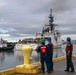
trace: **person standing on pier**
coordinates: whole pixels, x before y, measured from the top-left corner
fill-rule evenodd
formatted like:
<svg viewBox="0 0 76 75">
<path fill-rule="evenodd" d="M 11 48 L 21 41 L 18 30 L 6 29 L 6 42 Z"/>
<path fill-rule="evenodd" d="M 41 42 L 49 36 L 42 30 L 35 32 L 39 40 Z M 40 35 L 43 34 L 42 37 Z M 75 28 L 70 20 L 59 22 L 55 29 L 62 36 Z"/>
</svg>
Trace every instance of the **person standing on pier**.
<svg viewBox="0 0 76 75">
<path fill-rule="evenodd" d="M 49 53 L 48 51 L 48 55 L 49 61 L 48 59 L 49 64 L 48 62 L 49 66 L 49 67 L 52 73 L 53 69 L 53 53 L 54 45 L 51 41 L 51 40 L 50 36 L 47 40 L 48 40 L 48 44 L 47 45 L 50 49 Z"/>
<path fill-rule="evenodd" d="M 66 65 L 67 65 L 65 72 L 66 70 L 68 72 L 71 67 L 71 72 L 74 72 L 74 67 L 72 61 L 72 57 L 73 45 L 71 42 L 71 38 L 69 36 L 67 39 L 67 45 L 65 50 L 66 52 L 66 63 L 67 61 Z"/>
<path fill-rule="evenodd" d="M 45 45 L 45 39 L 41 39 L 41 43 L 42 45 L 37 48 L 37 52 L 40 52 L 40 60 L 41 64 L 42 72 L 45 73 L 45 68 L 44 63 L 46 63 L 46 67 L 48 72 L 49 72 L 49 65 L 47 61 L 48 57 L 47 58 L 47 53 L 49 50 L 48 46 Z"/>
</svg>

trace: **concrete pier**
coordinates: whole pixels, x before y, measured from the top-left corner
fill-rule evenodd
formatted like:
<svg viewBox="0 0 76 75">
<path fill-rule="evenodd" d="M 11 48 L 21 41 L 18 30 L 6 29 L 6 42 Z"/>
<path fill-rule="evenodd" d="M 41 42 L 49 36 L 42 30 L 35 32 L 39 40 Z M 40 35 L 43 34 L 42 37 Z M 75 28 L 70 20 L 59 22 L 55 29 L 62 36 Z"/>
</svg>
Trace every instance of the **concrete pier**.
<svg viewBox="0 0 76 75">
<path fill-rule="evenodd" d="M 66 67 L 66 60 L 65 60 L 66 59 L 65 56 L 59 57 L 58 58 L 54 58 L 53 61 L 54 62 L 54 71 L 52 73 L 49 74 L 47 72 L 43 74 L 43 73 L 40 72 L 41 69 L 39 70 L 37 69 L 37 71 L 35 71 L 36 70 L 36 68 L 32 69 L 31 70 L 34 70 L 34 71 L 31 72 L 30 70 L 27 69 L 28 72 L 27 73 L 25 69 L 23 69 L 23 73 L 20 73 L 20 70 L 18 71 L 18 69 L 17 68 L 9 69 L 8 70 L 0 71 L 0 75 L 49 75 L 52 74 L 52 75 L 68 75 L 69 74 L 69 75 L 76 75 L 76 72 L 73 73 L 72 72 L 66 72 L 64 71 Z M 74 63 L 75 72 L 76 71 L 76 55 L 73 55 L 73 63 Z M 40 66 L 40 63 L 38 62 L 37 63 L 34 63 L 34 66 L 36 64 L 37 66 Z M 33 64 L 30 64 L 33 65 Z M 35 69 L 35 70 L 34 70 Z M 28 73 L 28 74 L 27 74 Z"/>
<path fill-rule="evenodd" d="M 66 67 L 66 60 L 61 60 L 63 61 L 55 62 L 54 65 L 54 71 L 53 72 L 48 74 L 47 72 L 43 74 L 44 73 L 36 74 L 17 74 L 19 73 L 12 74 L 15 75 L 76 75 L 76 72 L 73 73 L 71 72 L 66 72 L 64 71 Z M 75 71 L 76 71 L 76 58 L 73 58 L 73 60 Z"/>
</svg>

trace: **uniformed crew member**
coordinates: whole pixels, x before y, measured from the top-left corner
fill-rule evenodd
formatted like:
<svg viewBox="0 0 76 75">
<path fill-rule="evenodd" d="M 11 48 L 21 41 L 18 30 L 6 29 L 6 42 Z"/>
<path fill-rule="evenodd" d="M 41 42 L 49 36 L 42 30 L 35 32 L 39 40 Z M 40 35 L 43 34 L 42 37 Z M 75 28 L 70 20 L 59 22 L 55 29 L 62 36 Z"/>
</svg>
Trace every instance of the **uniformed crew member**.
<svg viewBox="0 0 76 75">
<path fill-rule="evenodd" d="M 65 71 L 69 71 L 71 67 L 71 72 L 74 72 L 74 67 L 72 61 L 72 57 L 73 45 L 71 42 L 71 38 L 69 36 L 67 39 L 67 45 L 65 50 L 66 52 L 66 60 L 67 64 L 66 62 L 67 66 Z"/>
<path fill-rule="evenodd" d="M 54 45 L 51 41 L 51 40 L 50 36 L 47 40 L 48 40 L 48 45 L 47 45 L 50 49 L 50 51 L 48 53 L 49 61 L 48 59 L 50 71 L 53 71 L 53 53 Z"/>
<path fill-rule="evenodd" d="M 49 50 L 49 49 L 45 44 L 45 39 L 41 39 L 41 43 L 42 45 L 38 47 L 37 52 L 40 52 L 40 60 L 41 64 L 42 72 L 45 73 L 45 67 L 44 63 L 46 63 L 46 67 L 48 72 L 49 72 L 49 66 L 47 61 L 48 57 L 47 58 L 47 53 Z"/>
</svg>

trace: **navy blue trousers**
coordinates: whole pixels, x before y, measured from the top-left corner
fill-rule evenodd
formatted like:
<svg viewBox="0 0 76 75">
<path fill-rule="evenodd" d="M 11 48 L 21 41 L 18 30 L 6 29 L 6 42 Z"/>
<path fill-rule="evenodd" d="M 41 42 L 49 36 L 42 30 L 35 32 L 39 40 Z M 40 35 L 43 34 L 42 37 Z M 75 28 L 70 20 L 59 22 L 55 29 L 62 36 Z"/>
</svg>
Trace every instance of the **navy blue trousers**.
<svg viewBox="0 0 76 75">
<path fill-rule="evenodd" d="M 46 66 L 48 72 L 50 70 L 49 65 L 49 61 L 48 63 L 49 58 L 48 58 L 47 54 L 44 54 L 40 56 L 41 60 L 40 59 L 42 71 L 45 71 L 45 64 L 46 62 Z"/>
<path fill-rule="evenodd" d="M 53 69 L 53 52 L 48 52 L 48 58 L 49 70 L 52 71 Z"/>
</svg>

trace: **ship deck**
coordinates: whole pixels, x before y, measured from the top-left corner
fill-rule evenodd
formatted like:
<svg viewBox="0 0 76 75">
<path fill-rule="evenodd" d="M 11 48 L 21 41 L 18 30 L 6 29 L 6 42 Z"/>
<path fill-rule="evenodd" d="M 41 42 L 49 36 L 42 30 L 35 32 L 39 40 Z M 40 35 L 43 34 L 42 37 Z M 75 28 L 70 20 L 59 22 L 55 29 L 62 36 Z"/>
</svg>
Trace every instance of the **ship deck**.
<svg viewBox="0 0 76 75">
<path fill-rule="evenodd" d="M 12 75 L 76 75 L 76 72 L 72 73 L 73 72 L 66 72 L 64 71 L 66 67 L 66 60 L 61 60 L 63 61 L 55 62 L 54 65 L 54 71 L 53 72 L 48 74 L 47 72 L 43 74 L 44 73 L 36 74 L 16 74 L 18 73 Z M 75 70 L 76 70 L 76 58 L 73 58 L 73 62 Z"/>
</svg>

